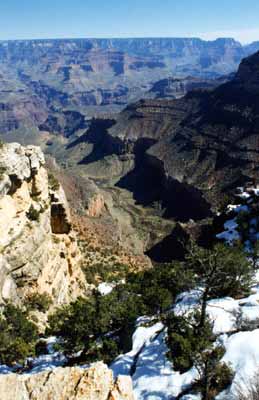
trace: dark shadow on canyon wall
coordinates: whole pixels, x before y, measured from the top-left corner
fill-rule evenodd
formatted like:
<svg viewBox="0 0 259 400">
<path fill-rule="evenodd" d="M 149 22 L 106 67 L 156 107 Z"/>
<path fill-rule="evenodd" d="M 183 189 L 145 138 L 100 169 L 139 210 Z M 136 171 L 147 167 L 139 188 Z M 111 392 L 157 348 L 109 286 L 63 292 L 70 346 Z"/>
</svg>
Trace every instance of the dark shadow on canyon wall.
<svg viewBox="0 0 259 400">
<path fill-rule="evenodd" d="M 141 144 L 139 142 L 139 149 L 135 149 L 136 159 L 135 169 L 126 175 L 117 183 L 117 186 L 131 191 L 136 202 L 144 206 L 151 206 L 155 203 L 159 203 L 160 207 L 163 211 L 162 215 L 166 218 L 172 218 L 178 221 L 186 222 L 190 219 L 197 220 L 203 219 L 211 215 L 211 208 L 209 203 L 203 197 L 201 191 L 190 185 L 181 183 L 176 180 L 166 176 L 162 162 L 146 153 L 147 145 L 152 145 L 151 141 L 147 142 L 143 140 Z M 144 146 L 141 150 L 141 145 Z"/>
<path fill-rule="evenodd" d="M 181 261 L 185 259 L 184 258 L 186 251 L 186 245 L 189 239 L 189 235 L 186 232 L 180 225 L 181 224 L 177 224 L 173 230 L 170 235 L 166 236 L 163 240 L 155 245 L 145 253 L 152 261 L 160 263 L 168 263 L 173 260 L 177 260 Z"/>
</svg>

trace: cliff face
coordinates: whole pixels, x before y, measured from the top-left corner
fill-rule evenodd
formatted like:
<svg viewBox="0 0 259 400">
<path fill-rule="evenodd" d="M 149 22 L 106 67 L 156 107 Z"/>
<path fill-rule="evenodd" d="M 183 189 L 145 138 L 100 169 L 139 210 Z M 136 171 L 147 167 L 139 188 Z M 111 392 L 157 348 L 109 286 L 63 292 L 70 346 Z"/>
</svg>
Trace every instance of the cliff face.
<svg viewBox="0 0 259 400">
<path fill-rule="evenodd" d="M 47 172 L 44 166 L 44 157 L 40 149 L 34 146 L 23 147 L 16 143 L 1 145 L 0 152 L 0 277 L 0 301 L 6 301 L 10 300 L 19 303 L 28 292 L 48 293 L 53 299 L 56 305 L 61 304 L 83 293 L 86 288 L 83 275 L 80 268 L 80 252 L 77 247 L 75 234 L 72 229 L 70 221 L 69 211 L 63 189 L 52 177 L 48 178 Z"/>
<path fill-rule="evenodd" d="M 134 400 L 132 385 L 130 377 L 124 376 L 119 377 L 114 382 L 112 371 L 105 365 L 101 362 L 93 364 L 89 369 L 84 369 L 76 367 L 68 368 L 56 368 L 53 370 L 31 375 L 20 375 L 14 374 L 0 375 L 0 388 L 1 398 L 5 400 L 51 400 L 49 399 L 61 400 Z"/>
<path fill-rule="evenodd" d="M 217 79 L 204 79 L 192 77 L 188 77 L 180 79 L 174 78 L 167 78 L 156 82 L 145 97 L 146 98 L 156 98 L 177 99 L 182 97 L 186 95 L 190 91 L 202 89 L 213 89 L 218 86 L 228 81 L 232 78 L 234 74 L 228 74 L 230 75 L 223 76 Z"/>
<path fill-rule="evenodd" d="M 206 93 L 198 92 L 189 93 L 184 100 L 185 104 L 189 104 L 189 111 L 181 122 L 180 126 L 173 129 L 165 139 L 160 141 L 150 150 L 150 154 L 162 160 L 165 168 L 169 175 L 179 181 L 193 185 L 203 191 L 212 202 L 216 191 L 226 190 L 244 183 L 248 180 L 258 180 L 259 151 L 259 60 L 259 52 L 254 55 L 243 60 L 236 75 L 233 80 L 220 86 L 213 91 Z M 178 108 L 178 101 L 172 106 Z"/>
<path fill-rule="evenodd" d="M 151 69 L 171 67 L 176 71 L 187 72 L 191 70 L 205 70 L 209 73 L 221 73 L 225 70 L 230 72 L 245 55 L 249 54 L 250 47 L 243 48 L 241 44 L 233 39 L 219 39 L 212 41 L 205 41 L 198 38 L 131 38 L 127 39 L 77 39 L 14 41 L 0 42 L 0 56 L 4 62 L 30 66 L 41 64 L 45 67 L 45 72 L 57 72 L 63 79 L 66 84 L 75 82 L 80 73 L 102 72 L 108 69 L 115 75 L 119 75 L 129 71 L 140 70 L 146 68 Z M 254 49 L 257 44 L 252 44 Z"/>
</svg>

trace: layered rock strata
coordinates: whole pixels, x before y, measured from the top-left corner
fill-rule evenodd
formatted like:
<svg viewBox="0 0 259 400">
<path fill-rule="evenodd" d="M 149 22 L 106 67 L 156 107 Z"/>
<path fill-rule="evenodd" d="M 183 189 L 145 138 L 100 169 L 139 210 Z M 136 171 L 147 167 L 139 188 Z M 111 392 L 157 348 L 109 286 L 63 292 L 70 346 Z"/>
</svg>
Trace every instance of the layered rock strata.
<svg viewBox="0 0 259 400">
<path fill-rule="evenodd" d="M 24 147 L 17 143 L 1 144 L 0 153 L 0 302 L 13 301 L 18 303 L 30 292 L 48 293 L 57 304 L 65 303 L 83 293 L 86 289 L 84 277 L 80 267 L 80 252 L 77 246 L 75 233 L 71 226 L 69 210 L 63 189 L 58 183 L 48 178 L 48 174 L 44 166 L 45 160 L 40 148 L 33 146 Z"/>
</svg>

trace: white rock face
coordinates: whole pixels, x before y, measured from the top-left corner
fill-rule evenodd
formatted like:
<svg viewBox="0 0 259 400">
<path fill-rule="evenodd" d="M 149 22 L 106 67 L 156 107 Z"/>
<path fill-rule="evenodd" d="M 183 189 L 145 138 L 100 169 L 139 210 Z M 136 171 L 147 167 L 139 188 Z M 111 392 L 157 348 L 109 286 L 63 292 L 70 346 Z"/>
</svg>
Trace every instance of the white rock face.
<svg viewBox="0 0 259 400">
<path fill-rule="evenodd" d="M 99 400 L 134 400 L 131 381 L 130 377 L 118 377 L 114 383 L 112 371 L 102 362 L 94 363 L 89 369 L 83 369 L 78 367 L 64 368 L 59 368 L 49 371 L 45 371 L 41 373 L 32 375 L 26 374 L 20 375 L 14 374 L 0 375 L 0 387 L 1 399 L 6 400 Z"/>
<path fill-rule="evenodd" d="M 55 305 L 65 303 L 83 293 L 86 289 L 84 277 L 80 267 L 80 252 L 77 247 L 75 234 L 71 227 L 69 211 L 63 189 L 59 187 L 56 191 L 49 188 L 48 175 L 44 165 L 44 156 L 39 147 L 33 146 L 24 147 L 17 143 L 3 145 L 0 149 L 0 302 L 10 300 L 18 303 L 29 292 L 47 293 L 53 298 Z"/>
</svg>

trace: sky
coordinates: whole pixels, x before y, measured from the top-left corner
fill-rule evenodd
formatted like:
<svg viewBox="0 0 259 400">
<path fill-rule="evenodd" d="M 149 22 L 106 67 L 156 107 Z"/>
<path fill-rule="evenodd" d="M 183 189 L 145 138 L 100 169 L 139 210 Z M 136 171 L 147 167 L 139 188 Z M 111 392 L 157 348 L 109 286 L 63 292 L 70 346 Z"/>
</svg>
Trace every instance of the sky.
<svg viewBox="0 0 259 400">
<path fill-rule="evenodd" d="M 233 37 L 243 43 L 259 40 L 259 0 L 113 0 L 0 0 L 0 40 L 16 39 L 94 37 L 200 37 L 207 40 L 211 40 L 220 37 Z"/>
</svg>

